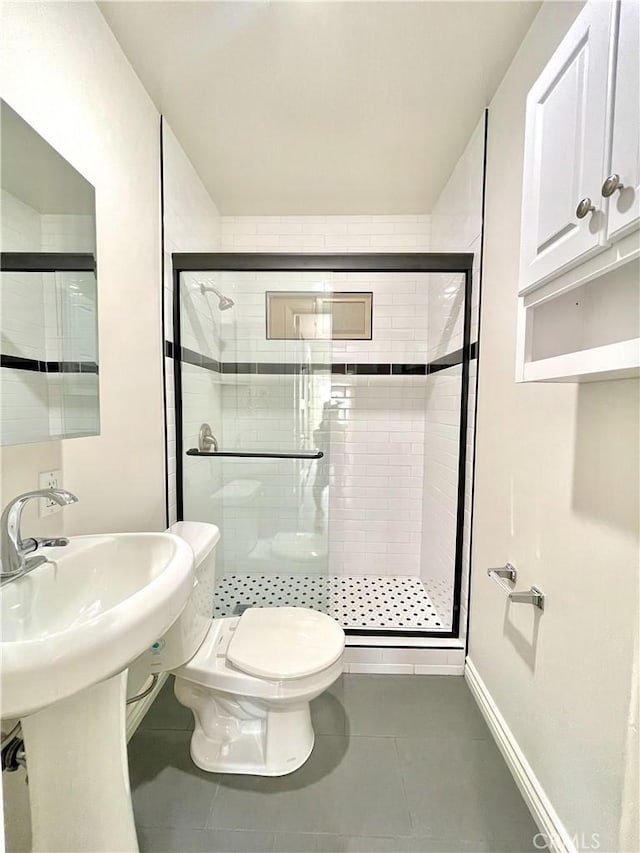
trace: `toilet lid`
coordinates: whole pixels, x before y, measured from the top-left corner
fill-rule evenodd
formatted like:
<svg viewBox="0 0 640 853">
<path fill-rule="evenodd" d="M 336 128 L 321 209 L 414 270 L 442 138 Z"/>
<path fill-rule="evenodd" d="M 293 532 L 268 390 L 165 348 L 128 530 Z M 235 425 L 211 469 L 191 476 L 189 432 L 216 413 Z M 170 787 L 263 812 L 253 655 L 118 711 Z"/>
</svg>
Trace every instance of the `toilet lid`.
<svg viewBox="0 0 640 853">
<path fill-rule="evenodd" d="M 227 659 L 238 668 L 247 673 L 259 677 L 273 679 L 292 679 L 311 675 L 331 666 L 343 654 L 345 639 L 344 632 L 335 620 L 326 615 L 310 609 L 294 607 L 277 607 L 273 608 L 249 608 L 241 616 L 227 650 Z"/>
</svg>

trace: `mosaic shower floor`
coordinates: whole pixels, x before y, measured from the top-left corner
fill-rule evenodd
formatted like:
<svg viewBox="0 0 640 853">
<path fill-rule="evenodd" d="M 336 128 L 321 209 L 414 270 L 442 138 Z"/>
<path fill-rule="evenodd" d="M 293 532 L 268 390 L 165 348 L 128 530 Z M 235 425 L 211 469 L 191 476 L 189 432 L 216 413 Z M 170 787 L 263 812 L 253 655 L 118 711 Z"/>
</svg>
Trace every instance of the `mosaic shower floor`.
<svg viewBox="0 0 640 853">
<path fill-rule="evenodd" d="M 215 616 L 219 617 L 235 615 L 247 606 L 305 606 L 330 614 L 345 628 L 423 629 L 433 631 L 446 631 L 451 630 L 452 594 L 450 585 L 443 582 L 429 582 L 429 593 L 419 578 L 404 577 L 283 575 L 238 574 L 223 576 L 215 588 Z"/>
</svg>

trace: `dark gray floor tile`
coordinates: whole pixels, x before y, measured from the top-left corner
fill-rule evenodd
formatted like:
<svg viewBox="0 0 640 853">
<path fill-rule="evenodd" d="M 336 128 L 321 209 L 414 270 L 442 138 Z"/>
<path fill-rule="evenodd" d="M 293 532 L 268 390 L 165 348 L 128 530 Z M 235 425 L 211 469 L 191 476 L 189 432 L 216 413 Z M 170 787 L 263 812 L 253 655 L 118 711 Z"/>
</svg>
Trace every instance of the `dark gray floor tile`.
<svg viewBox="0 0 640 853">
<path fill-rule="evenodd" d="M 201 828 L 205 826 L 217 788 L 217 777 L 198 769 L 192 762 L 189 750 L 191 733 L 163 730 L 138 730 L 129 744 L 129 760 L 133 806 L 137 826 Z"/>
<path fill-rule="evenodd" d="M 401 853 L 405 839 L 389 837 L 343 836 L 334 836 L 328 835 L 319 837 L 319 853 Z"/>
<path fill-rule="evenodd" d="M 527 850 L 537 829 L 505 763 L 493 741 L 456 738 L 433 737 L 396 739 L 413 827 L 413 834 L 459 841 L 510 841 Z"/>
<path fill-rule="evenodd" d="M 404 837 L 376 837 L 317 835 L 309 837 L 314 839 L 317 846 L 313 848 L 309 846 L 301 849 L 300 853 L 313 850 L 317 853 L 520 853 L 520 847 L 515 847 L 510 851 L 508 847 L 498 846 L 493 850 L 489 841 L 461 841 L 453 839 L 440 839 L 416 836 Z M 295 848 L 287 848 L 287 853 L 296 853 Z M 277 835 L 275 851 L 278 849 Z"/>
<path fill-rule="evenodd" d="M 194 726 L 193 714 L 190 709 L 180 704 L 174 694 L 174 677 L 170 675 L 140 725 L 140 730 L 157 729 L 192 730 Z"/>
<path fill-rule="evenodd" d="M 363 735 L 383 737 L 418 737 L 434 735 L 445 737 L 490 738 L 490 734 L 473 698 L 462 677 L 448 676 L 386 675 L 367 675 L 349 674 L 344 676 L 343 698 L 347 719 L 348 730 L 351 735 Z"/>
<path fill-rule="evenodd" d="M 353 835 L 402 835 L 410 833 L 411 825 L 403 791 L 398 758 L 394 742 L 390 739 L 318 736 L 313 754 L 303 767 L 290 775 L 276 778 L 229 776 L 219 776 L 219 789 L 208 825 L 223 828 L 297 833 L 302 832 Z"/>
<path fill-rule="evenodd" d="M 272 853 L 274 840 L 271 834 L 250 832 L 160 828 L 141 828 L 138 832 L 141 853 Z"/>
<path fill-rule="evenodd" d="M 478 848 L 481 853 L 536 853 L 540 853 L 541 850 L 547 850 L 547 847 L 540 847 L 543 843 L 542 838 L 538 842 L 539 847 L 534 844 L 533 837 L 518 841 L 486 841 L 484 847 Z"/>
<path fill-rule="evenodd" d="M 416 836 L 402 840 L 402 845 L 399 849 L 399 853 L 490 853 L 490 845 L 492 843 L 485 840 L 476 841 L 468 840 L 459 840 L 454 838 L 442 839 Z M 518 853 L 515 849 L 511 853 Z M 492 852 L 498 853 L 498 850 Z"/>
<path fill-rule="evenodd" d="M 274 837 L 274 845 L 273 849 L 274 853 L 321 853 L 322 850 L 321 841 L 325 836 L 309 833 L 277 833 Z"/>
<path fill-rule="evenodd" d="M 311 714 L 313 727 L 316 735 L 348 735 L 346 715 L 344 705 L 344 687 L 343 676 L 325 692 L 311 703 Z"/>
</svg>

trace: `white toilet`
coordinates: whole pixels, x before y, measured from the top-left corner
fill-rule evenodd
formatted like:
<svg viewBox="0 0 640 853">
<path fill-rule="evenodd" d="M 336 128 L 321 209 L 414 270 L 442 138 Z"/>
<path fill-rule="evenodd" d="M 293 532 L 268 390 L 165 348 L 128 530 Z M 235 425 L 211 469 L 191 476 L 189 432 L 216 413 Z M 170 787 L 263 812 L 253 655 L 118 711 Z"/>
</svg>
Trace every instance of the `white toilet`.
<svg viewBox="0 0 640 853">
<path fill-rule="evenodd" d="M 274 776 L 290 773 L 302 765 L 310 755 L 315 740 L 310 717 L 310 701 L 322 693 L 339 677 L 343 668 L 344 632 L 337 622 L 327 615 L 305 608 L 289 607 L 248 609 L 239 617 L 213 619 L 215 572 L 215 549 L 220 537 L 219 529 L 213 525 L 195 522 L 179 522 L 167 531 L 185 539 L 194 550 L 196 574 L 193 593 L 183 613 L 169 631 L 148 652 L 152 673 L 174 671 L 176 698 L 194 712 L 195 728 L 191 743 L 191 756 L 196 765 L 207 771 Z"/>
</svg>

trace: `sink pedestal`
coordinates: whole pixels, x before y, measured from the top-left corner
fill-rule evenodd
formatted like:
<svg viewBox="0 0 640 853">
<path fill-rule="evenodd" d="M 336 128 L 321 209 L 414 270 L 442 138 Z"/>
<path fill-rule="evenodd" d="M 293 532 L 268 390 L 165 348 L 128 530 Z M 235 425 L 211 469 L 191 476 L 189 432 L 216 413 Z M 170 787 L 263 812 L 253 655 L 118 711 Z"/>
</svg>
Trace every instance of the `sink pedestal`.
<svg viewBox="0 0 640 853">
<path fill-rule="evenodd" d="M 32 826 L 33 853 L 67 853 L 136 853 L 138 847 L 130 795 L 126 737 L 126 671 L 21 719 L 27 760 Z"/>
</svg>

